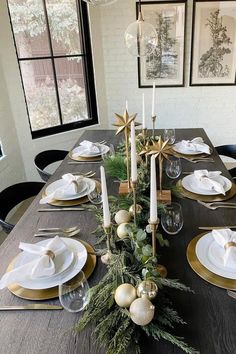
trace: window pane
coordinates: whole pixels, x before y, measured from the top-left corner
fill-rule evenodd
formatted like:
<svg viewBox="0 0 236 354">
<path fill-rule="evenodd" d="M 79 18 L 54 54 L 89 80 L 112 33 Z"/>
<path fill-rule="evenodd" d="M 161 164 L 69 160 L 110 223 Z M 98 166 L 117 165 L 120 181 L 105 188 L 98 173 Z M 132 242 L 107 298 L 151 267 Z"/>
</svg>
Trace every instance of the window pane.
<svg viewBox="0 0 236 354">
<path fill-rule="evenodd" d="M 85 91 L 85 85 L 83 71 L 83 66 L 82 59 L 77 57 L 72 58 L 64 58 L 56 59 L 55 62 L 58 84 L 60 101 L 62 114 L 63 123 L 67 123 L 76 121 L 87 120 L 88 118 L 86 98 Z"/>
<path fill-rule="evenodd" d="M 53 55 L 72 55 L 81 53 L 78 20 L 77 13 L 76 0 L 47 0 L 46 2 L 49 24 L 53 50 Z"/>
<path fill-rule="evenodd" d="M 50 127 L 59 125 L 60 123 L 55 88 L 53 76 L 52 65 L 51 60 L 33 60 L 29 61 L 24 61 L 20 62 L 20 66 L 22 71 L 22 76 L 28 108 L 31 125 L 33 131 Z"/>
<path fill-rule="evenodd" d="M 42 0 L 9 0 L 9 6 L 13 29 L 14 34 L 19 58 L 40 57 L 44 56 L 48 56 L 50 52 L 49 48 L 49 44 L 48 35 L 46 27 L 45 16 Z"/>
</svg>

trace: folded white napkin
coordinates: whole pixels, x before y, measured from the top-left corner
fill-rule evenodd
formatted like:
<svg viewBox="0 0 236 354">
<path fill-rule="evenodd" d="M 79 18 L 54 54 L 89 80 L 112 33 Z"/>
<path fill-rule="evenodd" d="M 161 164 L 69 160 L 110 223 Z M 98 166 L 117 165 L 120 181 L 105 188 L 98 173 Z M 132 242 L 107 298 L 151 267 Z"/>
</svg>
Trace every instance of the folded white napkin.
<svg viewBox="0 0 236 354">
<path fill-rule="evenodd" d="M 82 180 L 83 182 L 83 177 L 81 176 L 75 176 L 70 173 L 68 173 L 64 175 L 63 174 L 62 178 L 65 183 L 60 187 L 54 190 L 54 192 L 41 199 L 39 203 L 41 204 L 45 204 L 50 202 L 55 199 L 59 199 L 64 197 L 65 196 L 73 196 L 78 193 L 81 189 L 83 185 Z"/>
<path fill-rule="evenodd" d="M 85 140 L 80 143 L 80 146 L 76 147 L 73 151 L 72 157 L 77 157 L 86 154 L 97 154 L 101 152 L 101 148 L 100 148 L 99 144 L 95 143 Z"/>
<path fill-rule="evenodd" d="M 35 254 L 35 259 L 32 261 L 16 268 L 13 270 L 4 274 L 0 281 L 0 290 L 12 283 L 17 283 L 26 279 L 33 278 L 31 279 L 49 276 L 53 275 L 55 272 L 55 266 L 54 261 L 57 256 L 63 252 L 67 251 L 68 249 L 64 242 L 57 236 L 48 242 L 47 246 L 42 246 L 35 244 L 31 244 L 20 242 L 19 246 L 20 249 L 32 254 Z"/>
<path fill-rule="evenodd" d="M 221 184 L 219 180 L 217 182 L 217 177 L 219 177 L 221 173 L 221 171 L 217 171 L 199 170 L 195 170 L 194 172 L 194 176 L 198 184 L 198 186 L 199 188 L 211 191 L 212 190 L 221 194 L 225 195 L 225 191 L 222 184 Z"/>
<path fill-rule="evenodd" d="M 191 151 L 196 152 L 200 152 L 208 154 L 210 154 L 210 147 L 206 144 L 204 142 L 202 138 L 201 137 L 197 137 L 191 140 L 183 140 L 180 142 L 176 144 L 182 150 L 188 151 L 191 152 Z"/>
<path fill-rule="evenodd" d="M 212 233 L 213 236 L 215 241 L 220 245 L 220 247 L 224 248 L 225 252 L 223 258 L 223 262 L 224 266 L 227 266 L 236 270 L 236 233 L 229 229 L 223 229 L 219 230 L 213 230 Z"/>
</svg>

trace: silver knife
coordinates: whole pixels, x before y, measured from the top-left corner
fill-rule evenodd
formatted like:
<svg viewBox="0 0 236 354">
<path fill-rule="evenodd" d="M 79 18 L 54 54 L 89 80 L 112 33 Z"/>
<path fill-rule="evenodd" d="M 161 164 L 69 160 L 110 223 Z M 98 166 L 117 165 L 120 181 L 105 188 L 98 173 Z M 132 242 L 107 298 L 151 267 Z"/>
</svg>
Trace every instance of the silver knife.
<svg viewBox="0 0 236 354">
<path fill-rule="evenodd" d="M 16 305 L 4 306 L 0 306 L 0 311 L 17 310 L 62 310 L 63 308 L 62 306 L 45 304 L 31 304 L 27 305 Z"/>
<path fill-rule="evenodd" d="M 53 211 L 51 212 L 58 211 L 93 211 L 90 209 L 78 207 L 73 208 L 65 207 L 60 207 L 58 208 L 48 208 L 38 209 L 38 212 L 49 212 Z"/>
<path fill-rule="evenodd" d="M 198 229 L 203 230 L 212 230 L 217 229 L 215 230 L 228 228 L 233 229 L 235 229 L 236 227 L 236 226 L 232 225 L 233 226 L 209 226 L 211 227 L 206 226 L 202 226 L 198 227 Z"/>
</svg>

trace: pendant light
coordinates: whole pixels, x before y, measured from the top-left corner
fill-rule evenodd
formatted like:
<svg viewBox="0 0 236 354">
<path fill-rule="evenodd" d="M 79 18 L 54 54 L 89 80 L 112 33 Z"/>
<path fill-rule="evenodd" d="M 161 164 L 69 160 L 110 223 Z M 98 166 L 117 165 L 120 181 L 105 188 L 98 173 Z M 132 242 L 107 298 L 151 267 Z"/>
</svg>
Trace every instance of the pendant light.
<svg viewBox="0 0 236 354">
<path fill-rule="evenodd" d="M 101 6 L 109 5 L 117 1 L 118 0 L 83 0 L 89 4 L 96 6 L 97 5 L 103 5 Z"/>
<path fill-rule="evenodd" d="M 125 33 L 125 43 L 128 50 L 131 55 L 139 57 L 149 55 L 154 52 L 157 45 L 157 33 L 153 25 L 144 21 L 141 9 L 141 0 L 139 0 L 139 11 L 138 20 L 130 24 L 127 29 Z"/>
</svg>

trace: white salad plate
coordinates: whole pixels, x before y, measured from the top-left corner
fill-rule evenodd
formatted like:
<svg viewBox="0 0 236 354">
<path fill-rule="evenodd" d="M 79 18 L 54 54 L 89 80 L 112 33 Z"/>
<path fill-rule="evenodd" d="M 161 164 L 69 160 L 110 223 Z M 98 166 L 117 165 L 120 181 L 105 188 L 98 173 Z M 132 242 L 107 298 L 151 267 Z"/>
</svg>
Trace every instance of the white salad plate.
<svg viewBox="0 0 236 354">
<path fill-rule="evenodd" d="M 212 189 L 213 190 L 204 189 L 204 187 L 199 187 L 200 182 L 199 181 L 194 175 L 195 174 L 191 174 L 187 176 L 185 176 L 182 180 L 182 186 L 187 190 L 193 193 L 204 195 L 216 195 L 220 194 L 220 193 Z M 229 191 L 232 187 L 232 182 L 227 178 L 223 176 L 218 176 L 214 178 L 214 182 L 215 181 L 219 183 L 223 186 L 225 192 Z"/>
<path fill-rule="evenodd" d="M 186 155 L 192 155 L 207 154 L 202 151 L 199 151 L 193 150 L 186 148 L 181 145 L 181 142 L 177 143 L 173 145 L 173 150 L 176 152 Z M 208 153 L 207 155 L 209 155 Z"/>
<path fill-rule="evenodd" d="M 98 152 L 90 152 L 82 153 L 76 156 L 81 157 L 97 157 L 107 153 L 110 149 L 110 147 L 106 145 L 102 144 L 96 144 L 100 151 Z M 74 148 L 71 153 L 73 158 L 74 153 L 75 154 L 78 154 L 81 148 L 81 146 L 77 146 L 79 147 Z"/>
<path fill-rule="evenodd" d="M 223 257 L 225 253 L 224 248 L 219 245 L 214 239 L 211 232 L 205 235 L 199 239 L 196 245 L 196 253 L 197 257 L 202 265 L 210 271 L 220 276 L 231 279 L 236 280 L 236 270 L 226 266 L 224 266 Z"/>
<path fill-rule="evenodd" d="M 62 197 L 56 199 L 58 200 L 72 200 L 81 198 L 87 195 L 92 192 L 95 188 L 96 184 L 94 180 L 84 177 L 82 182 L 82 186 L 81 190 L 77 193 L 73 195 L 71 194 L 66 194 Z M 66 183 L 69 183 L 62 179 L 59 180 L 57 180 L 48 185 L 45 191 L 46 195 L 49 195 L 53 193 L 59 188 L 65 186 Z"/>
<path fill-rule="evenodd" d="M 76 240 L 71 239 L 62 237 L 63 242 L 68 246 L 68 252 L 64 252 L 64 256 L 59 256 L 55 257 L 54 263 L 58 265 L 60 272 L 55 274 L 48 277 L 37 278 L 33 278 L 29 277 L 17 283 L 21 286 L 28 289 L 46 289 L 54 287 L 73 278 L 83 267 L 85 265 L 87 258 L 87 251 L 84 245 L 80 242 Z M 27 263 L 32 260 L 33 256 L 35 260 L 35 254 L 30 254 L 24 251 L 18 255 L 16 260 L 14 263 L 14 269 Z M 46 246 L 51 240 L 44 240 L 37 243 L 42 246 Z M 61 269 L 66 268 L 63 270 Z"/>
</svg>

